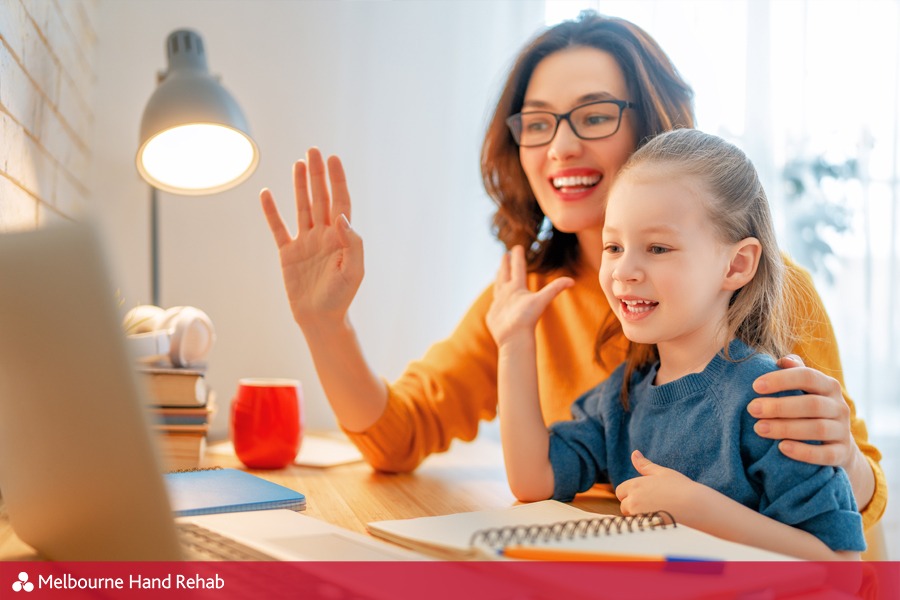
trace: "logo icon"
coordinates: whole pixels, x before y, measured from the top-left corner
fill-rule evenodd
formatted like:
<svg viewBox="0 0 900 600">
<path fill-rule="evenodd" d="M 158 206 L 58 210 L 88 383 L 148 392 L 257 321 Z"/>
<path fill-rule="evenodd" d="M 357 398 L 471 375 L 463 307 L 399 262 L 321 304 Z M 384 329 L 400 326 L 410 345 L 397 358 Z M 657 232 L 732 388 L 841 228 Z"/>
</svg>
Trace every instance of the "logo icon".
<svg viewBox="0 0 900 600">
<path fill-rule="evenodd" d="M 34 587 L 33 583 L 28 581 L 29 575 L 24 571 L 19 573 L 17 581 L 12 584 L 12 588 L 14 592 L 18 592 L 22 591 L 29 592 L 33 591 Z"/>
</svg>

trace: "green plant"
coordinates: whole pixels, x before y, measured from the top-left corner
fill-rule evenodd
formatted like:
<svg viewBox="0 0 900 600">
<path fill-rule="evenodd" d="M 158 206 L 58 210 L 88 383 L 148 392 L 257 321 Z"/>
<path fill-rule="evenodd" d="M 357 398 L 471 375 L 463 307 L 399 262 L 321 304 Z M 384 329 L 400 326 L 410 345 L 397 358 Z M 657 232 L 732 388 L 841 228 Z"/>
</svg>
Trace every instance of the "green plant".
<svg viewBox="0 0 900 600">
<path fill-rule="evenodd" d="M 781 174 L 786 185 L 785 200 L 785 210 L 787 229 L 786 247 L 794 258 L 813 272 L 822 275 L 830 285 L 834 282 L 833 258 L 836 253 L 827 238 L 832 234 L 846 233 L 850 228 L 851 212 L 847 206 L 846 195 L 834 190 L 842 190 L 844 186 L 829 185 L 829 181 L 843 183 L 859 179 L 859 164 L 854 157 L 841 162 L 829 162 L 822 154 L 811 157 L 797 157 L 787 162 Z"/>
</svg>

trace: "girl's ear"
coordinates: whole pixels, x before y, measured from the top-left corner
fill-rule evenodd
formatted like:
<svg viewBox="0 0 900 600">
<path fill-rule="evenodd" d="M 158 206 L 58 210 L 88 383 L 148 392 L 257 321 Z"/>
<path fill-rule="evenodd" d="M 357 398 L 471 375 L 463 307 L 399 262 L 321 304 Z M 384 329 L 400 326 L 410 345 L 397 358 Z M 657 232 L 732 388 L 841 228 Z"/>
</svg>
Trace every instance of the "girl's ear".
<svg viewBox="0 0 900 600">
<path fill-rule="evenodd" d="M 732 247 L 731 261 L 723 283 L 723 289 L 733 291 L 741 288 L 752 280 L 757 270 L 762 251 L 761 244 L 757 238 L 749 237 L 735 243 Z"/>
</svg>

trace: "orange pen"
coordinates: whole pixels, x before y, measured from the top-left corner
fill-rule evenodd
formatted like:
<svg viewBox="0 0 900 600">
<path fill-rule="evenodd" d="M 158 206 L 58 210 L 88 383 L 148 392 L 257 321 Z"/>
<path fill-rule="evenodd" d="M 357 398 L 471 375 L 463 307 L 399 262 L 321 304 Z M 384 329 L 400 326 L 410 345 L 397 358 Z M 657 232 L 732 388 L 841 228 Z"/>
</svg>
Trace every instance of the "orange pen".
<svg viewBox="0 0 900 600">
<path fill-rule="evenodd" d="M 686 556 L 629 554 L 564 549 L 528 546 L 509 546 L 500 551 L 501 555 L 507 558 L 531 560 L 581 562 L 585 561 L 616 562 L 710 562 L 715 559 Z"/>
</svg>

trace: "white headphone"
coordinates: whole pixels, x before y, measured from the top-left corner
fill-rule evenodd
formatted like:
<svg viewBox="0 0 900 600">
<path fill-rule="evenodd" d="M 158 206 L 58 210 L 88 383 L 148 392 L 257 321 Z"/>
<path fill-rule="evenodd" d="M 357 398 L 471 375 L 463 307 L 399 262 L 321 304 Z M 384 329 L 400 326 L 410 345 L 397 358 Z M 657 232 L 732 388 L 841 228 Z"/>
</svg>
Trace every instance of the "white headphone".
<svg viewBox="0 0 900 600">
<path fill-rule="evenodd" d="M 166 331 L 169 336 L 169 359 L 174 367 L 191 367 L 204 365 L 215 340 L 215 333 L 211 320 L 207 314 L 201 310 L 190 306 L 182 306 L 165 309 L 151 305 L 140 305 L 130 310 L 125 317 L 125 323 L 130 333 L 144 333 L 156 331 Z"/>
</svg>

